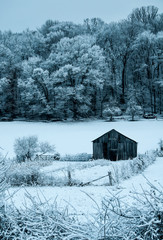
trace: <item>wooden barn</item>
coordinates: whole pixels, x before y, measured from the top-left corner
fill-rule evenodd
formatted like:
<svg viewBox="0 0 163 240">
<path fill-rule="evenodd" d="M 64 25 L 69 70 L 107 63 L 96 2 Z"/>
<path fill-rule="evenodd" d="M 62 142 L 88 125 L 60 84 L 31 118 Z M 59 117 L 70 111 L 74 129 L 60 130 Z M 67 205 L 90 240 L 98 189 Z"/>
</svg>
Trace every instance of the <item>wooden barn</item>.
<svg viewBox="0 0 163 240">
<path fill-rule="evenodd" d="M 120 133 L 114 129 L 112 129 L 112 130 L 106 133 L 94 140 L 93 141 L 93 158 L 96 159 L 108 159 L 113 161 L 120 160 L 126 160 L 130 158 L 131 159 L 137 156 L 137 142 Z"/>
</svg>

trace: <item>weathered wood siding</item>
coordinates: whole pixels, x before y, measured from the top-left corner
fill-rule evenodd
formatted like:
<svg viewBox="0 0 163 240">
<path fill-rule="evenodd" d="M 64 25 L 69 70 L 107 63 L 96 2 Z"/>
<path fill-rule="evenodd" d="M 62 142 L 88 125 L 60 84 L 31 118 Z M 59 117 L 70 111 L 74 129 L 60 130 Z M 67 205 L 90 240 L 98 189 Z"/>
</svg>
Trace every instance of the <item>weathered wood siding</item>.
<svg viewBox="0 0 163 240">
<path fill-rule="evenodd" d="M 111 130 L 111 131 L 105 134 L 97 139 L 93 141 L 93 158 L 96 159 L 100 159 L 104 158 L 105 159 L 109 159 L 114 161 L 118 160 L 122 160 L 136 157 L 137 155 L 137 142 L 123 135 L 115 130 Z"/>
</svg>

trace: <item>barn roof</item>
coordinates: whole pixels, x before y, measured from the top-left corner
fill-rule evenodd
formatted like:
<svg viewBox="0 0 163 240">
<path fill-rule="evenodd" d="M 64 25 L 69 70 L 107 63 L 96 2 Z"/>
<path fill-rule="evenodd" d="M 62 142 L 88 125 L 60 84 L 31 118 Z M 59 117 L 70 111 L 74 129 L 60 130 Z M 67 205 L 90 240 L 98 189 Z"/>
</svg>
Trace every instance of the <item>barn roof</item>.
<svg viewBox="0 0 163 240">
<path fill-rule="evenodd" d="M 138 143 L 136 141 L 126 136 L 119 132 L 114 129 L 111 130 L 105 133 L 99 137 L 93 140 L 92 142 L 94 142 L 105 135 L 105 134 L 109 134 L 107 133 L 114 131 L 120 134 L 126 138 L 136 143 Z"/>
</svg>

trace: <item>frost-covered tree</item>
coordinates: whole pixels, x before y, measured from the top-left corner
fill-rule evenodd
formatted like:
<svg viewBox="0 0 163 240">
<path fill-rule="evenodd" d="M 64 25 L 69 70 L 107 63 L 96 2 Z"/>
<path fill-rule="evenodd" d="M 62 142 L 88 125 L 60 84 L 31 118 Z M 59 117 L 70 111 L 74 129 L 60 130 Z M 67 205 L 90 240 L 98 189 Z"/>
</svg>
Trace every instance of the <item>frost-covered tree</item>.
<svg viewBox="0 0 163 240">
<path fill-rule="evenodd" d="M 4 45 L 0 44 L 0 78 L 2 82 L 3 88 L 3 92 L 1 92 L 1 96 L 0 98 L 4 99 L 5 97 L 5 101 L 1 100 L 3 101 L 3 107 L 4 105 L 3 111 L 4 115 L 8 115 L 12 117 L 15 117 L 17 114 L 17 79 L 19 75 L 20 71 L 20 67 L 17 63 L 17 58 L 14 58 L 14 55 L 10 49 Z M 5 84 L 4 83 L 4 79 L 6 79 Z"/>
<path fill-rule="evenodd" d="M 60 84 L 60 88 L 67 89 L 67 96 L 62 99 L 62 96 L 58 96 L 62 91 L 56 93 L 56 99 L 62 102 L 62 100 L 68 101 L 69 112 L 72 112 L 72 116 L 74 119 L 79 116 L 89 116 L 93 108 L 93 112 L 97 110 L 98 99 L 97 101 L 96 93 L 104 83 L 106 76 L 106 69 L 105 58 L 101 49 L 96 45 L 94 40 L 87 36 L 79 36 L 71 39 L 67 38 L 62 39 L 57 45 L 56 50 L 52 52 L 50 56 L 48 61 L 57 65 L 59 69 L 51 74 L 51 80 L 56 88 L 56 90 Z M 59 105 L 56 101 L 56 107 Z M 63 102 L 62 106 L 63 108 L 65 104 Z"/>
<path fill-rule="evenodd" d="M 25 137 L 16 139 L 14 145 L 14 150 L 18 160 L 19 161 L 21 162 L 27 160 L 25 159 L 30 160 L 31 160 L 35 153 L 36 154 L 38 151 L 38 140 L 37 136 L 31 136 L 29 137 Z"/>
<path fill-rule="evenodd" d="M 150 31 L 144 31 L 140 34 L 139 34 L 133 44 L 133 52 L 132 56 L 130 60 L 131 65 L 133 65 L 132 76 L 133 85 L 136 91 L 140 91 L 140 97 L 139 95 L 140 102 L 143 102 L 144 108 L 148 109 L 152 112 L 158 112 L 161 108 L 162 110 L 162 102 L 160 98 L 161 91 L 160 84 L 161 84 L 159 71 L 162 57 L 161 52 L 163 36 L 161 32 L 155 34 Z"/>
<path fill-rule="evenodd" d="M 130 15 L 129 16 L 130 20 L 133 22 L 137 23 L 141 23 L 144 27 L 148 28 L 152 28 L 150 29 L 154 30 L 154 24 L 157 18 L 158 14 L 158 8 L 154 6 L 142 6 L 144 7 L 134 9 Z"/>
<path fill-rule="evenodd" d="M 38 148 L 39 146 L 39 150 L 41 153 L 42 154 L 48 153 L 55 152 L 55 146 L 54 145 L 50 145 L 48 142 L 40 142 Z"/>
<path fill-rule="evenodd" d="M 43 154 L 51 152 L 55 152 L 55 147 L 51 145 L 47 142 L 39 142 L 38 137 L 36 136 L 28 136 L 30 137 L 17 138 L 15 141 L 14 145 L 14 149 L 17 159 L 18 162 L 23 162 L 27 160 L 34 160 L 34 155 L 35 157 L 36 153 Z"/>
<path fill-rule="evenodd" d="M 103 112 L 103 116 L 106 118 L 108 118 L 109 116 L 111 122 L 112 121 L 113 121 L 114 116 L 120 116 L 122 113 L 121 109 L 117 106 L 117 103 L 112 100 L 110 103 L 105 105 Z"/>
<path fill-rule="evenodd" d="M 132 119 L 133 122 L 134 120 L 136 115 L 137 116 L 138 116 L 142 114 L 143 112 L 141 106 L 137 105 L 137 104 L 133 99 L 129 101 L 128 106 L 126 110 L 126 113 L 130 115 L 131 115 Z"/>
<path fill-rule="evenodd" d="M 108 24 L 97 18 L 90 19 L 86 19 L 83 24 L 75 24 L 71 22 L 62 22 L 49 20 L 41 27 L 35 31 L 26 30 L 21 33 L 4 32 L 0 32 L 0 115 L 13 118 L 18 117 L 40 119 L 61 119 L 87 117 L 102 117 L 103 112 L 105 105 L 110 104 L 112 99 L 117 102 L 119 107 L 124 111 L 127 109 L 128 95 L 134 89 L 137 93 L 135 100 L 145 110 L 157 113 L 162 113 L 163 107 L 161 72 L 162 65 L 163 13 L 159 14 L 158 9 L 153 6 L 148 6 L 134 9 L 128 18 L 117 23 L 110 23 Z M 110 107 L 114 107 L 112 103 Z"/>
<path fill-rule="evenodd" d="M 112 106 L 114 107 L 109 107 L 109 106 L 105 108 L 103 112 L 103 116 L 106 117 L 110 117 L 110 121 L 113 121 L 113 117 L 116 116 L 122 115 L 121 114 L 121 112 L 120 108 L 116 107 Z"/>
</svg>

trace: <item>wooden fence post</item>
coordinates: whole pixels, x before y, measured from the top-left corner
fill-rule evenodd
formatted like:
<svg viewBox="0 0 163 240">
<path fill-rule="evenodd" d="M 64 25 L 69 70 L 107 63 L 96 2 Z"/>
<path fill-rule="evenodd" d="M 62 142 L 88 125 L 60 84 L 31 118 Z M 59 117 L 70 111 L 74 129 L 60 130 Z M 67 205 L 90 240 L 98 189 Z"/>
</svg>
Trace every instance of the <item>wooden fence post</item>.
<svg viewBox="0 0 163 240">
<path fill-rule="evenodd" d="M 109 185 L 112 186 L 113 186 L 112 177 L 110 170 L 108 173 L 109 181 Z"/>
<path fill-rule="evenodd" d="M 71 174 L 70 170 L 68 170 L 68 186 L 71 186 L 72 185 L 72 181 Z"/>
</svg>

